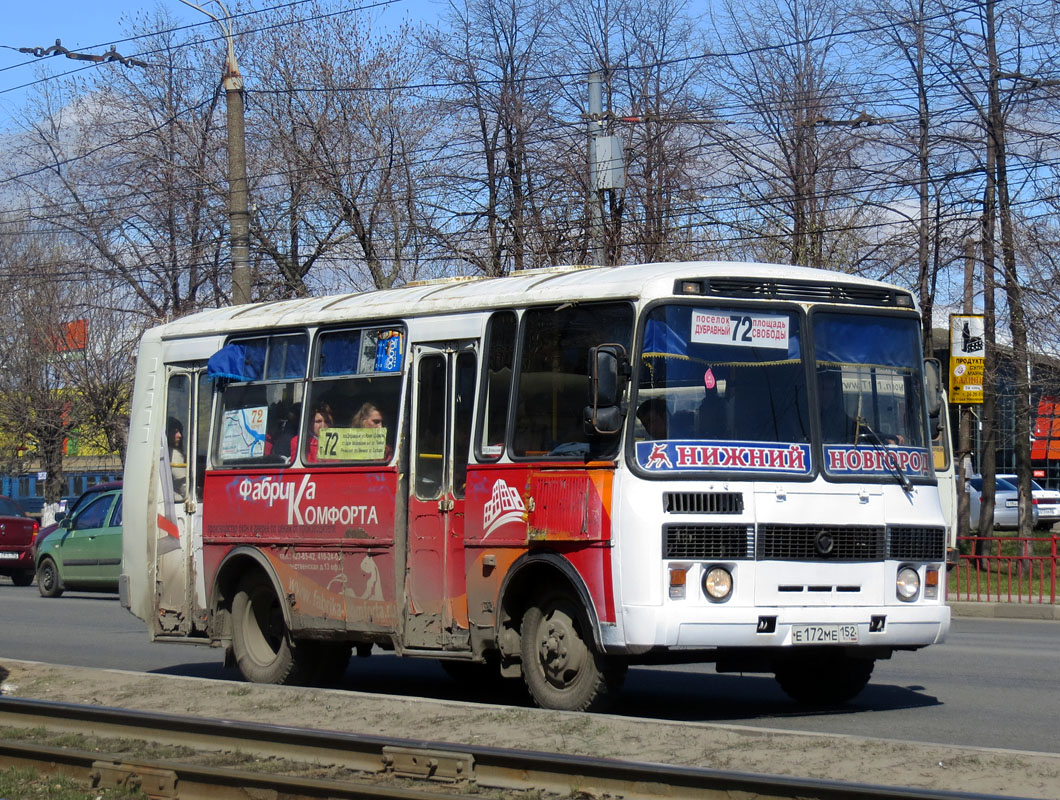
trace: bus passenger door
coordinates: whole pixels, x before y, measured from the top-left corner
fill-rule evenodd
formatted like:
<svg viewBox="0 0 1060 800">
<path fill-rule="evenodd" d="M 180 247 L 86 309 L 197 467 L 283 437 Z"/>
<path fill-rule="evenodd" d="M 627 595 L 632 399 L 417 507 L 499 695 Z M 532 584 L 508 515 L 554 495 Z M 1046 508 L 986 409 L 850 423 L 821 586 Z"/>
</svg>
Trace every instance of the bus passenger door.
<svg viewBox="0 0 1060 800">
<path fill-rule="evenodd" d="M 477 373 L 476 342 L 451 343 L 413 346 L 414 376 L 410 490 L 409 494 L 404 633 L 405 646 L 412 649 L 466 650 L 470 648 L 464 557 L 465 488 Z"/>
<path fill-rule="evenodd" d="M 202 551 L 202 491 L 210 420 L 211 388 L 203 367 L 180 368 L 170 367 L 167 372 L 166 417 L 162 432 L 159 468 L 162 490 L 159 517 L 159 536 L 156 546 L 156 629 L 160 635 L 191 635 L 195 629 L 204 631 L 206 622 Z"/>
</svg>

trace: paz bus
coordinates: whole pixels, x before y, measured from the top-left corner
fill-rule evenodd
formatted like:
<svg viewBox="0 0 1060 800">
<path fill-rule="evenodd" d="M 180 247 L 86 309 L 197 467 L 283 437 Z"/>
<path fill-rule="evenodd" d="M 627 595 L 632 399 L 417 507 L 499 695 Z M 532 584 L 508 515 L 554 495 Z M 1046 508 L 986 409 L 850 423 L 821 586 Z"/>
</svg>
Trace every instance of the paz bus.
<svg viewBox="0 0 1060 800">
<path fill-rule="evenodd" d="M 842 704 L 868 684 L 875 660 L 943 641 L 951 619 L 944 598 L 947 536 L 930 446 L 942 392 L 925 374 L 917 304 L 908 290 L 833 272 L 781 266 L 696 262 L 528 271 L 501 278 L 451 279 L 386 290 L 207 310 L 147 331 L 139 348 L 125 479 L 122 603 L 145 622 L 154 641 L 191 640 L 218 646 L 250 682 L 323 683 L 344 675 L 352 651 L 440 659 L 452 675 L 521 677 L 537 705 L 556 709 L 598 709 L 614 698 L 630 665 L 713 662 L 719 672 L 771 672 L 795 701 Z"/>
</svg>

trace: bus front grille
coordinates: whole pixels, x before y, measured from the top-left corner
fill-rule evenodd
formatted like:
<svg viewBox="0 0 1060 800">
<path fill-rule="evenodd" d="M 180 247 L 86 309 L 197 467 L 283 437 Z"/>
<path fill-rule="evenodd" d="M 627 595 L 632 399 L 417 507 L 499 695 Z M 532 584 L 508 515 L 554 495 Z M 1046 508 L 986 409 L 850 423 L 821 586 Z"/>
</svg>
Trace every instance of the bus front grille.
<svg viewBox="0 0 1060 800">
<path fill-rule="evenodd" d="M 941 561 L 945 559 L 946 547 L 946 532 L 944 528 L 937 527 L 892 526 L 889 530 L 888 552 L 891 559 L 922 561 Z"/>
<path fill-rule="evenodd" d="M 664 558 L 671 559 L 747 559 L 753 550 L 753 525 L 693 525 L 675 524 L 664 526 Z"/>
<path fill-rule="evenodd" d="M 665 492 L 664 497 L 664 510 L 668 513 L 731 514 L 742 514 L 744 510 L 744 502 L 742 493 L 736 492 Z"/>
<path fill-rule="evenodd" d="M 820 560 L 873 561 L 882 560 L 885 552 L 885 528 L 872 526 L 802 525 L 764 524 L 758 529 L 756 560 Z"/>
</svg>

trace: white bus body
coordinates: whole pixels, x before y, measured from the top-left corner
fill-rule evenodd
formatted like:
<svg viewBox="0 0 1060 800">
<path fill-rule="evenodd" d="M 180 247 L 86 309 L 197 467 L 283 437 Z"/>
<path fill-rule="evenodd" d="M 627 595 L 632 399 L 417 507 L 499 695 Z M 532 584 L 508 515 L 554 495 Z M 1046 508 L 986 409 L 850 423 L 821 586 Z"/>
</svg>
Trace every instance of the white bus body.
<svg viewBox="0 0 1060 800">
<path fill-rule="evenodd" d="M 597 708 L 614 695 L 631 663 L 716 662 L 718 670 L 772 671 L 792 698 L 813 703 L 843 702 L 865 687 L 875 659 L 940 642 L 950 626 L 944 595 L 947 534 L 932 458 L 919 322 L 913 296 L 894 286 L 835 273 L 773 265 L 693 262 L 604 268 L 556 268 L 494 279 L 442 281 L 383 291 L 211 310 L 148 331 L 140 345 L 125 479 L 122 600 L 158 640 L 190 640 L 224 646 L 249 680 L 321 683 L 343 674 L 352 647 L 442 659 L 455 675 L 488 668 L 523 677 L 538 704 L 556 708 Z"/>
</svg>

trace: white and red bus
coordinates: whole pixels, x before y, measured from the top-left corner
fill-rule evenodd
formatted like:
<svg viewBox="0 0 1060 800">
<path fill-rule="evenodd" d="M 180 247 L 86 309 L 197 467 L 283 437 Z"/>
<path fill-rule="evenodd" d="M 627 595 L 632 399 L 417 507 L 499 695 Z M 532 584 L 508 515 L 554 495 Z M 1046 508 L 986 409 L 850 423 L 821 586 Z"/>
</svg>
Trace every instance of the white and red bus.
<svg viewBox="0 0 1060 800">
<path fill-rule="evenodd" d="M 319 683 L 344 674 L 352 649 L 442 659 L 454 675 L 488 669 L 523 678 L 538 705 L 562 709 L 599 708 L 615 694 L 629 665 L 713 661 L 719 671 L 772 672 L 789 696 L 812 703 L 844 702 L 867 685 L 875 660 L 942 641 L 951 621 L 944 597 L 946 530 L 933 463 L 929 415 L 938 413 L 939 391 L 925 376 L 918 309 L 909 291 L 833 272 L 759 264 L 677 263 L 601 268 L 556 268 L 499 278 L 438 281 L 389 290 L 209 310 L 147 331 L 140 345 L 125 476 L 122 600 L 158 640 L 195 640 L 223 647 L 249 681 Z"/>
</svg>

